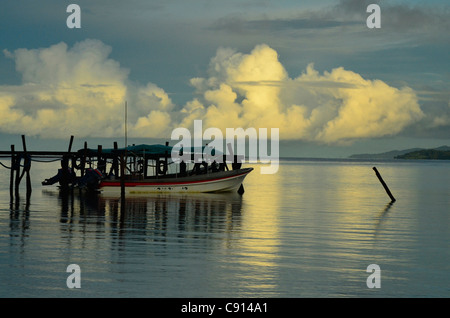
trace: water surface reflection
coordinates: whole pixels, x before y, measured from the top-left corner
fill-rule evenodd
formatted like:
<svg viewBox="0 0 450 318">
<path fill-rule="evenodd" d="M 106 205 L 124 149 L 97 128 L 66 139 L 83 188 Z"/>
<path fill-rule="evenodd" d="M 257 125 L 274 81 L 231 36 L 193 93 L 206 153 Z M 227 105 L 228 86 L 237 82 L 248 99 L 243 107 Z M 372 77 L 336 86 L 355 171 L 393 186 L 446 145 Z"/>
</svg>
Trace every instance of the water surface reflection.
<svg viewBox="0 0 450 318">
<path fill-rule="evenodd" d="M 256 297 L 393 296 L 448 296 L 449 191 L 448 174 L 450 167 L 443 163 L 377 163 L 384 178 L 398 200 L 392 204 L 372 171 L 373 164 L 364 162 L 338 162 L 290 161 L 281 165 L 277 175 L 250 174 L 245 180 L 245 195 L 223 194 L 129 196 L 122 202 L 119 198 L 93 197 L 75 193 L 63 196 L 57 191 L 34 191 L 30 202 L 22 201 L 9 205 L 8 189 L 0 189 L 0 199 L 5 213 L 0 213 L 0 267 L 1 295 L 149 297 Z M 75 292 L 67 289 L 65 268 L 72 262 L 82 267 L 82 288 Z M 378 264 L 382 270 L 382 288 L 377 291 L 366 287 L 366 269 L 369 264 Z"/>
<path fill-rule="evenodd" d="M 82 236 L 91 236 L 95 233 L 94 238 L 109 239 L 127 239 L 149 241 L 149 240 L 164 241 L 170 236 L 175 236 L 179 238 L 188 237 L 205 237 L 205 233 L 219 232 L 228 233 L 241 226 L 242 199 L 240 195 L 232 193 L 216 194 L 191 194 L 187 195 L 177 194 L 163 194 L 127 196 L 124 200 L 119 197 L 106 197 L 75 192 L 67 194 L 48 191 L 45 195 L 57 198 L 60 208 L 60 232 L 65 235 L 74 234 L 75 230 Z"/>
</svg>

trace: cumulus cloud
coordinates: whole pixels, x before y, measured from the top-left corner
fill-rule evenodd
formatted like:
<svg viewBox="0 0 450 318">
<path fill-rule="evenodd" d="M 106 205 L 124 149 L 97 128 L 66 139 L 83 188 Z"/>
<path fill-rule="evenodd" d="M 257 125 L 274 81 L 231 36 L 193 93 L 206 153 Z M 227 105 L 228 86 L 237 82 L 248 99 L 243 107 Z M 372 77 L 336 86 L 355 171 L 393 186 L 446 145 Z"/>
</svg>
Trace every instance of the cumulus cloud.
<svg viewBox="0 0 450 318">
<path fill-rule="evenodd" d="M 192 128 L 194 119 L 203 119 L 203 127 L 216 127 L 222 129 L 225 135 L 225 128 L 279 128 L 280 139 L 299 139 L 327 143 L 346 143 L 361 138 L 370 138 L 397 134 L 409 125 L 421 119 L 424 115 L 419 106 L 415 92 L 409 87 L 398 88 L 390 86 L 382 81 L 365 79 L 361 75 L 341 67 L 320 74 L 311 63 L 299 77 L 291 77 L 278 58 L 278 52 L 266 45 L 257 45 L 248 55 L 228 48 L 219 48 L 212 59 L 206 77 L 190 79 L 197 97 L 190 100 L 183 105 L 174 105 L 168 94 L 163 89 L 152 83 L 141 85 L 129 81 L 129 71 L 108 57 L 112 49 L 98 40 L 86 40 L 69 48 L 64 42 L 45 48 L 31 50 L 23 49 L 4 53 L 15 60 L 17 70 L 22 76 L 22 84 L 15 86 L 0 86 L 0 128 L 2 132 L 65 138 L 71 133 L 79 137 L 117 137 L 123 134 L 125 100 L 129 106 L 129 135 L 136 137 L 157 137 L 168 138 L 175 127 Z"/>
<path fill-rule="evenodd" d="M 17 86 L 0 86 L 0 109 L 2 113 L 0 124 L 3 132 L 66 138 L 70 133 L 82 137 L 92 136 L 99 137 L 111 137 L 123 134 L 125 100 L 130 99 L 135 101 L 136 109 L 134 119 L 136 125 L 130 124 L 131 133 L 139 133 L 148 136 L 149 133 L 144 134 L 142 127 L 145 123 L 153 125 L 155 132 L 163 132 L 167 121 L 161 121 L 157 111 L 170 109 L 172 103 L 165 92 L 152 83 L 145 86 L 134 85 L 128 81 L 129 71 L 108 57 L 112 48 L 97 40 L 86 40 L 75 44 L 71 49 L 63 42 L 46 48 L 34 49 L 19 49 L 13 52 L 4 51 L 6 56 L 15 60 L 16 69 L 22 76 L 22 84 Z"/>
<path fill-rule="evenodd" d="M 208 78 L 196 78 L 190 82 L 203 97 L 187 104 L 183 111 L 190 118 L 203 119 L 207 126 L 212 126 L 224 129 L 233 125 L 239 127 L 270 128 L 279 128 L 281 139 L 301 139 L 329 143 L 345 143 L 360 138 L 370 138 L 397 134 L 407 126 L 421 119 L 424 115 L 419 106 L 416 95 L 412 89 L 407 87 L 399 89 L 388 85 L 380 80 L 368 80 L 353 72 L 340 67 L 321 74 L 315 70 L 313 64 L 308 65 L 305 72 L 296 78 L 291 78 L 280 62 L 276 51 L 266 45 L 258 45 L 247 55 L 227 49 L 219 49 L 216 56 L 211 61 Z"/>
</svg>

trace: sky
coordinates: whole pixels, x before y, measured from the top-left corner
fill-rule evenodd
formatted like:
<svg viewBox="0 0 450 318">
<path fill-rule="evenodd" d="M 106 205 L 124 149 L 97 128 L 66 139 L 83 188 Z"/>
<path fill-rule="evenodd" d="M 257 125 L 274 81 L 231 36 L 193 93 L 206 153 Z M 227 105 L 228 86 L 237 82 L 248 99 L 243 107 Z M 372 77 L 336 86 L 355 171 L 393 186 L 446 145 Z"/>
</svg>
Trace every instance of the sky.
<svg viewBox="0 0 450 318">
<path fill-rule="evenodd" d="M 30 150 L 65 150 L 71 135 L 75 136 L 74 148 L 81 147 L 85 140 L 94 148 L 100 142 L 106 147 L 113 141 L 124 142 L 126 102 L 128 143 L 151 143 L 169 141 L 173 130 L 179 127 L 193 129 L 193 120 L 203 120 L 203 127 L 230 128 L 279 128 L 281 156 L 316 157 L 346 157 L 355 153 L 373 153 L 417 147 L 430 148 L 450 144 L 450 6 L 447 1 L 303 0 L 168 0 L 162 1 L 142 0 L 120 1 L 2 0 L 0 7 L 0 148 L 7 151 L 12 143 L 21 148 L 21 135 L 26 135 Z M 373 12 L 367 12 L 368 4 L 379 4 L 381 28 L 369 28 L 366 21 Z M 66 9 L 72 2 L 80 7 L 80 28 L 69 28 L 66 20 L 73 14 Z"/>
</svg>

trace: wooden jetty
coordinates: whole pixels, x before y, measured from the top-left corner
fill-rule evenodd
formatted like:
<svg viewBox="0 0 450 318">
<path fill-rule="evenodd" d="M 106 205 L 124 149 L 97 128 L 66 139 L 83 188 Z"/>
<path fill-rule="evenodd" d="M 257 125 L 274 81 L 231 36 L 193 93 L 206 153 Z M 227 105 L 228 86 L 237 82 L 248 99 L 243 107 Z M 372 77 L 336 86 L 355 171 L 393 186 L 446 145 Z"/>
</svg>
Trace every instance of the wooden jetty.
<svg viewBox="0 0 450 318">
<path fill-rule="evenodd" d="M 84 143 L 84 148 L 76 152 L 72 151 L 74 136 L 70 137 L 69 147 L 67 151 L 29 151 L 27 147 L 25 135 L 22 135 L 22 144 L 23 150 L 19 151 L 12 144 L 9 151 L 0 151 L 0 158 L 10 158 L 10 167 L 0 162 L 3 167 L 10 169 L 10 194 L 11 202 L 19 196 L 19 188 L 22 180 L 25 176 L 26 182 L 26 196 L 27 200 L 30 198 L 32 191 L 30 171 L 32 161 L 43 162 L 51 162 L 60 160 L 62 176 L 60 183 L 61 190 L 65 190 L 69 189 L 69 171 L 78 172 L 83 176 L 87 167 L 92 168 L 93 163 L 97 163 L 95 168 L 104 173 L 106 169 L 106 160 L 111 158 L 112 164 L 112 169 L 116 175 L 122 175 L 122 180 L 126 170 L 126 158 L 127 154 L 122 151 L 118 150 L 117 142 L 114 142 L 114 149 L 118 151 L 106 154 L 102 152 L 102 146 L 98 145 L 96 153 L 87 148 L 87 142 Z"/>
</svg>

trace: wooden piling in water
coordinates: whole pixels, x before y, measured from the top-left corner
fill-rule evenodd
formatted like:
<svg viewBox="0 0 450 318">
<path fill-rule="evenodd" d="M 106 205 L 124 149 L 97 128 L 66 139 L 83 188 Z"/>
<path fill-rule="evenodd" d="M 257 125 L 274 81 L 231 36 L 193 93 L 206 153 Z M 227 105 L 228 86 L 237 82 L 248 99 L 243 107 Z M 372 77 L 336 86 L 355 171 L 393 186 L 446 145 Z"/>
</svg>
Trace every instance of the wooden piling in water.
<svg viewBox="0 0 450 318">
<path fill-rule="evenodd" d="M 87 150 L 87 143 L 85 140 L 84 145 L 84 147 L 82 157 L 80 159 L 80 170 L 81 176 L 84 176 L 86 162 Z"/>
<path fill-rule="evenodd" d="M 113 160 L 112 167 L 112 171 L 114 175 L 115 176 L 119 176 L 119 163 L 116 155 L 115 157 L 114 155 Z M 118 148 L 118 144 L 116 140 L 113 145 L 114 152 L 115 150 L 116 152 Z"/>
<path fill-rule="evenodd" d="M 97 150 L 97 169 L 103 174 L 105 174 L 106 170 L 106 161 L 105 163 L 102 157 L 102 145 L 98 145 Z"/>
<path fill-rule="evenodd" d="M 31 157 L 27 156 L 26 157 L 24 160 L 24 168 L 26 172 L 26 195 L 27 199 L 29 199 L 31 195 L 32 190 L 31 181 L 30 168 L 31 170 Z"/>
<path fill-rule="evenodd" d="M 374 172 L 375 170 L 376 175 L 383 186 L 386 192 L 391 199 L 391 202 L 395 202 L 396 200 L 392 194 L 388 187 L 381 176 L 376 167 L 373 167 Z"/>
<path fill-rule="evenodd" d="M 64 155 L 61 161 L 61 179 L 60 181 L 61 189 L 64 191 L 68 190 L 69 186 L 69 173 L 68 156 L 66 155 Z"/>
<path fill-rule="evenodd" d="M 21 135 L 22 139 L 24 154 L 24 166 L 22 175 L 22 177 L 24 173 L 26 177 L 26 197 L 29 198 L 32 190 L 31 185 L 30 169 L 31 167 L 31 157 L 28 155 L 27 150 L 25 135 Z"/>
<path fill-rule="evenodd" d="M 16 161 L 15 149 L 15 145 L 11 145 L 11 159 L 10 178 L 10 201 L 12 202 L 14 199 L 14 176 Z"/>
<path fill-rule="evenodd" d="M 19 196 L 20 175 L 20 167 L 21 157 L 20 155 L 16 155 L 15 165 L 14 166 L 15 174 L 14 189 L 15 197 L 18 198 Z"/>
<path fill-rule="evenodd" d="M 31 195 L 32 190 L 31 183 L 31 178 L 30 174 L 31 164 L 31 156 L 28 155 L 27 150 L 25 138 L 25 135 L 22 135 L 22 139 L 24 152 L 25 153 L 24 164 L 24 170 L 26 174 L 26 194 L 27 200 Z"/>
<path fill-rule="evenodd" d="M 121 193 L 121 197 L 124 198 L 125 196 L 125 164 L 126 166 L 125 158 L 123 153 L 121 153 L 120 156 L 120 175 Z"/>
</svg>

